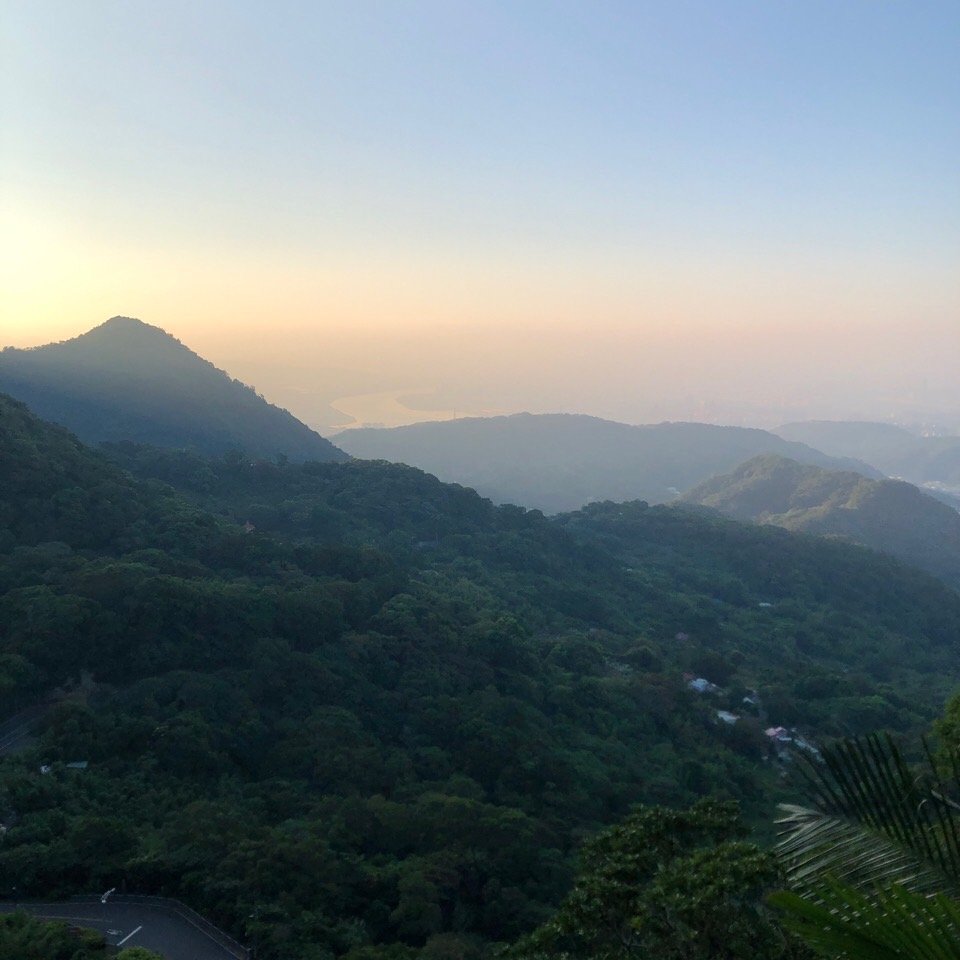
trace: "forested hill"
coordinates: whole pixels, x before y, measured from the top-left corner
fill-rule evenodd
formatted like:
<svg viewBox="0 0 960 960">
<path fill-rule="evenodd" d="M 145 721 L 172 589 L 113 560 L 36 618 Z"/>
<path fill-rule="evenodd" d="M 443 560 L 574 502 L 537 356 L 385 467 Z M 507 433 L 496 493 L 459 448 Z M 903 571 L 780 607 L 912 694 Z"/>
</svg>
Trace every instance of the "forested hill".
<svg viewBox="0 0 960 960">
<path fill-rule="evenodd" d="M 12 711 L 54 690 L 56 699 L 35 748 L 0 760 L 0 895 L 52 897 L 118 886 L 181 897 L 257 947 L 262 960 L 348 956 L 353 960 L 485 955 L 541 922 L 569 888 L 576 848 L 584 835 L 619 818 L 636 801 L 684 805 L 705 794 L 738 798 L 753 823 L 769 823 L 774 799 L 796 795 L 762 732 L 765 723 L 799 724 L 809 737 L 887 727 L 913 733 L 926 726 L 960 677 L 960 597 L 932 578 L 860 548 L 646 504 L 602 504 L 552 520 L 516 507 L 502 507 L 413 469 L 384 463 L 274 463 L 119 445 L 108 460 L 0 398 L 0 702 Z M 716 688 L 701 694 L 689 689 L 683 671 L 710 679 Z M 720 721 L 717 710 L 736 712 L 735 725 Z"/>
<path fill-rule="evenodd" d="M 740 682 L 746 685 L 776 676 L 789 719 L 815 722 L 823 732 L 866 731 L 889 721 L 905 729 L 913 721 L 884 706 L 871 728 L 854 691 L 861 680 L 874 690 L 912 690 L 912 709 L 946 696 L 960 680 L 954 660 L 960 653 L 951 625 L 960 611 L 960 597 L 924 573 L 857 546 L 740 523 L 673 507 L 604 503 L 553 518 L 515 507 L 495 507 L 469 489 L 443 483 L 415 469 L 381 462 L 354 461 L 343 465 L 278 465 L 217 460 L 128 445 L 108 452 L 130 472 L 171 484 L 198 505 L 236 525 L 250 521 L 259 532 L 297 543 L 377 544 L 406 569 L 462 576 L 491 590 L 512 614 L 541 630 L 567 623 L 624 643 L 649 648 L 681 669 L 706 669 L 705 662 L 726 674 L 716 655 L 727 652 L 738 664 Z M 835 694 L 799 705 L 787 691 L 801 673 L 848 673 L 861 679 L 831 687 Z M 921 659 L 917 674 L 900 659 L 908 649 Z M 931 654 L 947 671 L 937 678 L 931 661 L 920 663 Z"/>
<path fill-rule="evenodd" d="M 400 428 L 347 430 L 338 436 L 338 443 L 353 456 L 403 462 L 434 473 L 442 480 L 466 484 L 497 502 L 510 502 L 552 513 L 576 509 L 591 501 L 643 499 L 651 503 L 667 502 L 710 476 L 730 470 L 748 458 L 764 453 L 778 453 L 804 462 L 839 469 L 853 469 L 870 476 L 881 476 L 875 469 L 858 461 L 835 459 L 805 445 L 787 441 L 763 430 L 692 423 L 665 423 L 638 427 L 583 415 L 519 415 L 417 424 Z"/>
<path fill-rule="evenodd" d="M 912 485 L 901 481 L 868 479 L 856 473 L 829 471 L 780 457 L 768 456 L 751 459 L 732 473 L 706 481 L 684 496 L 682 501 L 712 507 L 735 519 L 775 525 L 791 530 L 840 537 L 886 552 L 936 575 L 960 588 L 960 513 Z"/>
<path fill-rule="evenodd" d="M 236 448 L 253 457 L 285 456 L 294 460 L 345 460 L 345 454 L 285 410 L 270 404 L 249 387 L 234 380 L 163 331 L 133 318 L 117 317 L 72 340 L 25 350 L 8 348 L 0 352 L 0 390 L 28 404 L 37 415 L 67 427 L 88 443 L 134 441 L 176 448 L 190 448 L 214 455 Z"/>
</svg>

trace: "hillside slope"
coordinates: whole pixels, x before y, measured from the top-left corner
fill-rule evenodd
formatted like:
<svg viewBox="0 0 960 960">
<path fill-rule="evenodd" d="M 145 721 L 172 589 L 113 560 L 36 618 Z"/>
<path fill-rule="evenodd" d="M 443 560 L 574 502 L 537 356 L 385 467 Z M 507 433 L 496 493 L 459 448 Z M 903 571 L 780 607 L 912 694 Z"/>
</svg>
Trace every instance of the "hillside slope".
<svg viewBox="0 0 960 960">
<path fill-rule="evenodd" d="M 271 458 L 282 455 L 295 460 L 344 460 L 347 456 L 288 412 L 268 403 L 251 388 L 231 378 L 160 329 L 131 318 L 117 317 L 74 339 L 27 350 L 7 348 L 0 353 L 0 390 L 26 403 L 40 417 L 65 426 L 87 443 L 133 441 L 216 454 L 239 448 L 249 456 Z"/>
<path fill-rule="evenodd" d="M 855 473 L 825 470 L 781 457 L 765 456 L 752 459 L 727 475 L 712 478 L 685 494 L 681 502 L 712 507 L 735 519 L 775 525 L 806 533 L 840 537 L 893 555 L 960 587 L 960 513 L 911 484 L 902 481 L 869 479 Z"/>
<path fill-rule="evenodd" d="M 858 470 L 869 475 L 880 475 L 865 464 L 836 460 L 802 444 L 792 443 L 763 430 L 685 423 L 633 426 L 582 415 L 519 415 L 418 424 L 392 429 L 358 429 L 338 434 L 338 443 L 355 457 L 406 463 L 437 475 L 442 480 L 468 485 L 497 502 L 510 502 L 552 513 L 576 509 L 591 501 L 643 499 L 651 503 L 668 502 L 697 483 L 761 453 L 777 453 L 817 465 Z"/>
<path fill-rule="evenodd" d="M 292 542 L 318 545 L 331 543 L 378 544 L 406 568 L 480 586 L 532 630 L 550 633 L 561 623 L 604 638 L 590 644 L 609 653 L 649 646 L 664 669 L 700 669 L 725 651 L 739 664 L 735 672 L 741 683 L 784 692 L 805 675 L 839 671 L 858 676 L 862 691 L 893 678 L 897 692 L 908 691 L 913 710 L 952 691 L 959 673 L 952 666 L 941 676 L 923 658 L 960 657 L 960 650 L 940 620 L 960 614 L 960 596 L 925 573 L 857 545 L 733 521 L 679 507 L 607 502 L 551 518 L 515 507 L 496 507 L 464 487 L 442 483 L 416 469 L 382 462 L 312 465 L 239 464 L 150 449 L 126 447 L 109 451 L 131 473 L 172 484 L 196 504 L 237 524 L 251 519 L 258 531 Z M 844 687 L 848 698 L 795 702 L 790 717 L 836 733 L 860 728 L 853 687 Z M 909 648 L 910 665 L 901 661 Z"/>
</svg>

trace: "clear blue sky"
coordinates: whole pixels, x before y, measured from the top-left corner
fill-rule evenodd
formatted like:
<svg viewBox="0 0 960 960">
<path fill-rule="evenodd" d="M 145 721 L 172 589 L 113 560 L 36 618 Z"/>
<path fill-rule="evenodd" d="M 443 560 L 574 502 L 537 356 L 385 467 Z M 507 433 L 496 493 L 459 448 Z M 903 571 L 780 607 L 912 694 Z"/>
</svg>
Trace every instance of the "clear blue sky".
<svg viewBox="0 0 960 960">
<path fill-rule="evenodd" d="M 252 329 L 270 302 L 297 328 L 322 336 L 340 328 L 400 329 L 463 323 L 513 327 L 525 321 L 609 322 L 649 331 L 663 318 L 694 333 L 716 317 L 772 318 L 770 298 L 811 292 L 810 323 L 821 322 L 823 303 L 842 303 L 844 316 L 886 327 L 910 322 L 942 331 L 960 302 L 956 273 L 960 244 L 960 3 L 873 0 L 589 2 L 107 2 L 6 0 L 2 24 L 3 124 L 1 162 L 15 256 L 7 257 L 10 287 L 3 309 L 19 343 L 69 334 L 116 312 L 136 313 L 185 337 Z M 803 323 L 802 310 L 783 322 Z"/>
</svg>

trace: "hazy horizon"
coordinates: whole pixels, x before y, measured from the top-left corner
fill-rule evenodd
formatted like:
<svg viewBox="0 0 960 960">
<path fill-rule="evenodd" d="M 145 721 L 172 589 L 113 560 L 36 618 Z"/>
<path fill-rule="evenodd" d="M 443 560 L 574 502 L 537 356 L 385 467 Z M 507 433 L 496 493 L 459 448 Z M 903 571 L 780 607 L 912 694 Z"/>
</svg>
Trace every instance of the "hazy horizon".
<svg viewBox="0 0 960 960">
<path fill-rule="evenodd" d="M 5 181 L 0 345 L 30 346 L 73 337 L 119 313 L 155 324 L 324 433 L 354 417 L 389 419 L 516 412 L 580 412 L 635 423 L 685 419 L 770 427 L 791 419 L 863 419 L 960 426 L 960 184 L 956 175 L 960 78 L 955 63 L 960 11 L 955 5 L 706 3 L 352 4 L 92 4 L 43 1 L 10 9 L 1 28 L 7 80 L 0 95 L 6 120 L 0 169 Z"/>
<path fill-rule="evenodd" d="M 951 328 L 930 344 L 917 344 L 910 334 L 882 338 L 874 331 L 862 329 L 859 364 L 836 352 L 826 364 L 821 344 L 807 338 L 804 330 L 746 331 L 740 343 L 740 355 L 718 368 L 715 360 L 725 335 L 717 333 L 711 342 L 694 343 L 676 335 L 647 340 L 643 356 L 631 356 L 624 345 L 630 334 L 583 340 L 550 337 L 548 331 L 533 331 L 506 342 L 479 330 L 467 350 L 462 335 L 431 338 L 432 352 L 424 358 L 419 341 L 406 337 L 386 343 L 370 336 L 330 342 L 299 340 L 296 361 L 286 356 L 282 334 L 273 342 L 237 336 L 228 344 L 171 326 L 154 323 L 217 366 L 245 382 L 322 433 L 332 435 L 342 428 L 363 425 L 397 426 L 420 421 L 518 413 L 581 413 L 634 424 L 674 420 L 772 428 L 794 419 L 869 420 L 960 431 L 955 381 L 951 369 L 957 346 Z M 600 362 L 607 379 L 602 387 L 577 372 Z M 922 351 L 939 349 L 939 366 L 925 371 Z M 534 373 L 548 358 L 552 381 Z M 22 341 L 0 346 L 33 347 L 49 341 Z M 70 339 L 99 324 L 95 324 L 57 339 Z M 815 376 L 801 361 L 818 366 Z"/>
</svg>

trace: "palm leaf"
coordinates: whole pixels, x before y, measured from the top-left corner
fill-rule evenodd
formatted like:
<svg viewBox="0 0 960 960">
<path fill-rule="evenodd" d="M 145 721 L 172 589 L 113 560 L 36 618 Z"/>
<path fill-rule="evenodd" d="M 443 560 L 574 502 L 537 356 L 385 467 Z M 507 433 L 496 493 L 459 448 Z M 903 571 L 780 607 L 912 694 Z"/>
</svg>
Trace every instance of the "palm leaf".
<svg viewBox="0 0 960 960">
<path fill-rule="evenodd" d="M 810 763 L 803 769 L 817 809 L 784 805 L 778 854 L 794 889 L 812 895 L 827 876 L 865 892 L 895 883 L 915 893 L 960 893 L 960 812 L 948 797 L 931 758 L 919 773 L 910 770 L 890 736 L 874 736 L 844 741 L 823 749 L 823 763 Z"/>
<path fill-rule="evenodd" d="M 878 888 L 897 883 L 917 893 L 960 892 L 956 881 L 935 864 L 916 855 L 913 849 L 902 845 L 849 819 L 798 806 L 780 805 L 785 814 L 777 823 L 786 828 L 776 852 L 786 870 L 792 889 L 808 892 L 817 888 L 827 875 L 840 882 L 862 890 Z"/>
<path fill-rule="evenodd" d="M 828 880 L 821 884 L 819 902 L 815 903 L 793 892 L 783 891 L 770 895 L 770 902 L 782 910 L 784 923 L 822 956 L 847 960 L 960 960 L 960 905 L 945 895 L 926 896 L 912 892 L 898 884 L 869 896 L 853 888 Z"/>
</svg>

